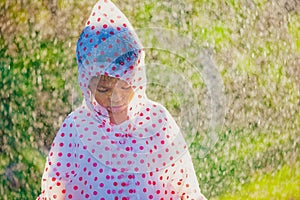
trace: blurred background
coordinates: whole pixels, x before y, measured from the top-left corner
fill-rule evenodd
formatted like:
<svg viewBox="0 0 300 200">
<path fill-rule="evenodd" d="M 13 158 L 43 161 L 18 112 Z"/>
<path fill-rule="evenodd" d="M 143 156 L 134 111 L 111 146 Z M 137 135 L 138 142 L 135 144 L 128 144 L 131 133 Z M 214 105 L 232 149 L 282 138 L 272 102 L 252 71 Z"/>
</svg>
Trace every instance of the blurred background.
<svg viewBox="0 0 300 200">
<path fill-rule="evenodd" d="M 199 146 L 197 138 L 193 140 L 190 149 L 202 192 L 209 199 L 282 199 L 293 200 L 300 199 L 300 161 L 299 157 L 300 123 L 300 0 L 225 0 L 168 0 L 162 1 L 114 0 L 113 2 L 123 11 L 135 28 L 158 27 L 173 30 L 191 39 L 196 43 L 210 52 L 223 79 L 226 98 L 226 115 L 223 129 L 218 133 L 219 141 L 206 157 L 199 156 Z M 52 141 L 62 121 L 81 100 L 77 84 L 77 66 L 75 58 L 75 45 L 93 6 L 97 1 L 67 0 L 19 0 L 9 1 L 1 0 L 0 35 L 0 172 L 0 199 L 35 199 L 40 192 L 40 186 L 45 160 Z M 172 56 L 150 50 L 147 54 L 148 63 L 159 60 L 166 65 L 175 65 Z M 155 89 L 149 87 L 149 96 L 162 101 L 172 113 L 181 112 L 176 101 L 165 97 L 155 97 Z M 140 35 L 142 42 L 147 36 Z M 191 83 L 197 83 L 191 76 Z"/>
</svg>

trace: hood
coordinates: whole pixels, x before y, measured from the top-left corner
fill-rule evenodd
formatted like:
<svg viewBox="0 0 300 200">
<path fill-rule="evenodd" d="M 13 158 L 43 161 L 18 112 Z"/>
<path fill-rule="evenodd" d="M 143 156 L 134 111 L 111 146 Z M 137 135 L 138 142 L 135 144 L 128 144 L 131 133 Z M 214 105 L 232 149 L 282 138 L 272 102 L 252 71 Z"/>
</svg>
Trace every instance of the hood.
<svg viewBox="0 0 300 200">
<path fill-rule="evenodd" d="M 128 108 L 128 115 L 131 117 L 137 114 L 141 105 L 141 99 L 146 98 L 145 92 L 146 80 L 144 60 L 144 53 L 142 45 L 131 24 L 122 12 L 111 2 L 107 0 L 100 0 L 94 7 L 90 16 L 89 17 L 77 43 L 76 55 L 78 66 L 78 81 L 86 104 L 89 109 L 99 116 L 108 117 L 108 113 L 106 109 L 101 106 L 97 103 L 88 87 L 90 81 L 93 77 L 103 75 L 121 79 L 127 82 L 134 89 L 135 95 Z"/>
<path fill-rule="evenodd" d="M 123 172 L 138 172 L 156 171 L 167 166 L 174 161 L 178 159 L 186 152 L 187 148 L 179 128 L 174 120 L 166 109 L 158 103 L 150 101 L 146 96 L 145 92 L 146 88 L 146 80 L 144 60 L 144 53 L 142 45 L 128 20 L 118 8 L 114 4 L 107 0 L 100 0 L 94 7 L 77 44 L 78 80 L 85 102 L 84 107 L 81 107 L 73 113 L 78 135 L 84 146 L 96 158 L 105 165 L 114 168 Z M 129 120 L 117 125 L 109 123 L 109 118 L 107 110 L 99 105 L 89 89 L 89 83 L 94 76 L 101 76 L 99 75 L 109 76 L 126 81 L 134 90 L 134 96 L 128 107 L 128 112 Z M 90 109 L 85 109 L 85 105 Z"/>
</svg>

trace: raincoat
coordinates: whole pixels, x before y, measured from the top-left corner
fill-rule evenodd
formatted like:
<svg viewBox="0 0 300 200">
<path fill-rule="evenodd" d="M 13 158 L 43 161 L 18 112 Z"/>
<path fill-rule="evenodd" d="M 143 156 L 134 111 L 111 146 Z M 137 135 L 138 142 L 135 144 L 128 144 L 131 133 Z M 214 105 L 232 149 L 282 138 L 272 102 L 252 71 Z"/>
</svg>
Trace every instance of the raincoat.
<svg viewBox="0 0 300 200">
<path fill-rule="evenodd" d="M 162 199 L 191 199 L 200 200 L 205 198 L 200 191 L 190 155 L 183 137 L 178 126 L 167 110 L 161 105 L 148 99 L 145 93 L 146 87 L 146 80 L 144 60 L 144 51 L 142 45 L 128 20 L 120 10 L 111 2 L 107 0 L 101 0 L 95 5 L 77 44 L 78 81 L 84 97 L 84 101 L 81 107 L 69 114 L 64 121 L 55 138 L 48 156 L 42 180 L 42 191 L 38 199 L 88 199 L 107 200 Z M 102 76 L 114 77 L 127 82 L 134 91 L 134 95 L 128 106 L 127 120 L 118 125 L 110 122 L 108 111 L 98 103 L 88 87 L 92 77 Z"/>
</svg>

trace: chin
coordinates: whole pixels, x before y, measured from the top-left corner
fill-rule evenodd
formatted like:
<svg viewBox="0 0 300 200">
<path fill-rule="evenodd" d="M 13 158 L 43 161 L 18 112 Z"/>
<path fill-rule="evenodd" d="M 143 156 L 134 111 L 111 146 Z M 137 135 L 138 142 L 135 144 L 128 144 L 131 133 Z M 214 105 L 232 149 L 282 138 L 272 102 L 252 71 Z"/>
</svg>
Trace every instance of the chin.
<svg viewBox="0 0 300 200">
<path fill-rule="evenodd" d="M 121 114 L 127 112 L 128 106 L 127 105 L 125 106 L 125 105 L 119 108 L 111 108 L 111 107 L 107 109 L 109 113 L 116 114 Z"/>
</svg>

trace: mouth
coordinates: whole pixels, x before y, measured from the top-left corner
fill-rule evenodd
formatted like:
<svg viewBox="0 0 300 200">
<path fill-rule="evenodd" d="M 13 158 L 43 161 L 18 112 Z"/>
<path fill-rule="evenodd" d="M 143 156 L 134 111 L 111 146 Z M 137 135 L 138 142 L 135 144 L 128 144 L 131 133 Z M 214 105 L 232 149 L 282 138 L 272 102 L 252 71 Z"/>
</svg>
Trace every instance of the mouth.
<svg viewBox="0 0 300 200">
<path fill-rule="evenodd" d="M 121 104 L 123 105 L 115 105 L 107 107 L 107 110 L 114 113 L 114 112 L 118 112 L 123 111 L 126 106 L 126 104 Z"/>
</svg>

